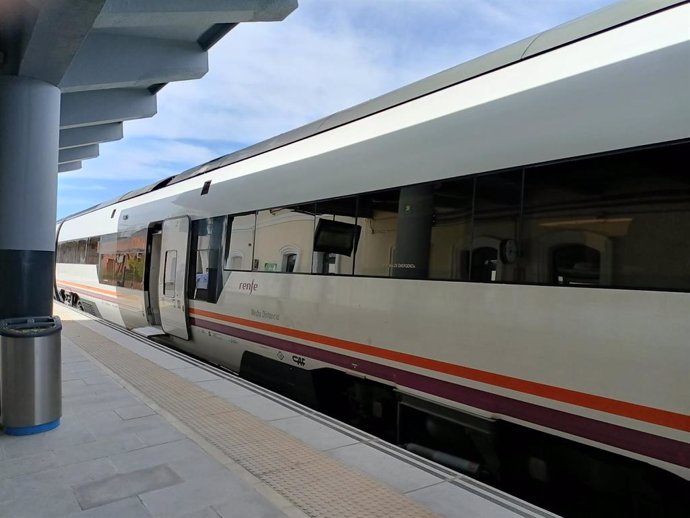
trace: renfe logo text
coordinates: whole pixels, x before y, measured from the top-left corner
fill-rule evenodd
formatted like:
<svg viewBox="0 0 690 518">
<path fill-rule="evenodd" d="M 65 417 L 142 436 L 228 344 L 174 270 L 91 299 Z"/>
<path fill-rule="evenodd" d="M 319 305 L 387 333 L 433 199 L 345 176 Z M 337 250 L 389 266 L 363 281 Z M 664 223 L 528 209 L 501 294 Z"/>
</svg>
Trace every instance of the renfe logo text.
<svg viewBox="0 0 690 518">
<path fill-rule="evenodd" d="M 251 295 L 257 288 L 258 290 L 258 284 L 253 280 L 250 282 L 241 282 L 238 287 L 240 291 L 246 291 L 250 293 Z"/>
</svg>

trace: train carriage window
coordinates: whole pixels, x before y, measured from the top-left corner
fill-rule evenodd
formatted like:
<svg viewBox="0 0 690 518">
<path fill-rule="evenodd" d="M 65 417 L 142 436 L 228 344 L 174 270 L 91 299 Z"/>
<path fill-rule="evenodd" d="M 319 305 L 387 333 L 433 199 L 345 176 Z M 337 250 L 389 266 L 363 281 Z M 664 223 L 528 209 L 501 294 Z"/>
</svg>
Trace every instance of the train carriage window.
<svg viewBox="0 0 690 518">
<path fill-rule="evenodd" d="M 219 217 L 210 218 L 193 221 L 191 231 L 191 245 L 189 267 L 189 290 L 188 297 L 197 300 L 216 303 L 223 287 L 223 275 L 222 260 L 223 246 L 228 218 L 224 216 Z"/>
<path fill-rule="evenodd" d="M 230 270 L 238 270 L 242 269 L 242 265 L 244 261 L 243 253 L 236 251 L 230 255 L 228 263 Z"/>
<path fill-rule="evenodd" d="M 471 254 L 469 262 L 470 268 L 470 278 L 475 281 L 484 282 L 493 282 L 497 280 L 498 270 L 498 248 L 495 246 L 478 246 L 475 241 L 475 247 L 471 250 Z"/>
<path fill-rule="evenodd" d="M 99 237 L 94 237 L 86 239 L 69 241 L 59 243 L 57 247 L 56 263 L 82 264 L 98 264 L 98 247 Z"/>
<path fill-rule="evenodd" d="M 297 261 L 298 254 L 294 253 L 284 253 L 283 256 L 281 271 L 289 273 L 294 272 Z"/>
<path fill-rule="evenodd" d="M 62 243 L 61 263 L 77 264 L 78 260 L 78 241 L 70 241 Z"/>
<path fill-rule="evenodd" d="M 358 196 L 357 223 L 362 228 L 356 256 L 354 269 L 356 275 L 384 277 L 394 276 L 394 259 L 392 253 L 396 245 L 398 226 L 398 204 L 400 196 L 400 188 L 383 191 Z M 414 269 L 417 265 L 410 263 L 404 263 L 395 268 L 396 272 L 406 269 Z"/>
<path fill-rule="evenodd" d="M 469 258 L 472 233 L 472 216 L 474 189 L 474 181 L 471 177 L 454 180 L 444 181 L 433 185 L 433 205 L 432 224 L 430 236 L 429 263 L 428 277 L 434 279 L 442 279 L 465 280 L 469 279 Z"/>
<path fill-rule="evenodd" d="M 431 236 L 434 214 L 434 184 L 419 185 L 400 188 L 397 219 L 397 227 L 395 243 L 391 252 L 391 277 L 422 279 L 427 278 L 429 273 L 429 262 L 431 243 Z"/>
<path fill-rule="evenodd" d="M 317 218 L 314 239 L 314 253 L 312 268 L 312 273 L 335 275 L 352 275 L 356 252 L 361 232 L 361 227 L 356 221 L 357 197 L 347 197 L 317 202 L 315 208 Z"/>
<path fill-rule="evenodd" d="M 130 231 L 117 234 L 108 234 L 96 239 L 94 243 L 98 251 L 98 265 L 97 270 L 100 283 L 137 290 L 143 290 L 143 283 L 147 229 L 136 231 Z M 95 251 L 91 246 L 91 239 L 86 252 L 87 262 L 95 260 Z"/>
<path fill-rule="evenodd" d="M 256 220 L 256 213 L 247 214 L 228 217 L 226 246 L 224 270 L 252 271 L 253 267 L 254 239 Z"/>
<path fill-rule="evenodd" d="M 306 206 L 300 206 L 259 211 L 257 215 L 255 240 L 254 259 L 258 264 L 258 271 L 276 271 L 300 273 L 311 273 L 312 251 L 312 246 L 314 231 L 314 214 L 313 203 Z"/>
<path fill-rule="evenodd" d="M 100 237 L 92 237 L 88 239 L 86 255 L 86 264 L 94 264 L 92 265 L 98 264 L 98 252 Z"/>
<path fill-rule="evenodd" d="M 529 244 L 528 281 L 540 283 L 572 284 L 661 289 L 689 289 L 690 285 L 690 196 L 690 179 L 683 166 L 690 151 L 690 144 L 686 143 L 572 161 L 527 169 L 525 179 L 524 234 Z"/>
<path fill-rule="evenodd" d="M 100 284 L 117 285 L 117 274 L 116 270 L 117 260 L 117 234 L 108 234 L 101 237 L 99 247 L 99 255 L 98 276 Z"/>
<path fill-rule="evenodd" d="M 600 265 L 600 259 L 601 253 L 594 248 L 578 244 L 567 244 L 565 245 L 557 246 L 552 249 L 551 257 L 552 261 L 551 268 L 551 284 L 568 285 L 599 285 L 601 272 Z"/>
<path fill-rule="evenodd" d="M 77 249 L 76 264 L 86 264 L 87 244 L 87 240 L 83 239 L 78 241 L 77 245 Z"/>
<path fill-rule="evenodd" d="M 472 249 L 470 255 L 470 280 L 484 282 L 524 282 L 524 270 L 518 233 L 521 215 L 523 173 L 521 169 L 502 172 L 483 175 L 476 178 L 474 201 L 472 240 Z"/>
<path fill-rule="evenodd" d="M 143 290 L 143 285 L 145 254 L 147 235 L 147 229 L 140 229 L 142 230 L 119 233 L 117 242 L 118 264 L 122 264 L 123 271 L 117 285 L 127 288 L 139 290 Z"/>
<path fill-rule="evenodd" d="M 170 250 L 165 252 L 163 286 L 164 288 L 163 295 L 171 298 L 175 297 L 176 281 L 177 255 L 177 250 Z"/>
<path fill-rule="evenodd" d="M 56 261 L 58 263 L 65 263 L 66 254 L 67 242 L 62 242 L 57 245 Z"/>
</svg>

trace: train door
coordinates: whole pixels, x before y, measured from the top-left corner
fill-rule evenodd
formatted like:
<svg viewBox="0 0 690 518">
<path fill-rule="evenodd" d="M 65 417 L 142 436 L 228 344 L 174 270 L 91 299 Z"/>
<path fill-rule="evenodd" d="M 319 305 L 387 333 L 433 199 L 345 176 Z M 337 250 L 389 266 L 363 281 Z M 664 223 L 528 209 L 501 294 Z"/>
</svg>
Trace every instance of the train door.
<svg viewBox="0 0 690 518">
<path fill-rule="evenodd" d="M 145 296 L 146 312 L 148 323 L 152 326 L 160 328 L 161 322 L 159 303 L 159 287 L 160 261 L 162 233 L 162 227 L 160 223 L 150 225 L 147 248 L 145 278 Z"/>
<path fill-rule="evenodd" d="M 57 286 L 57 270 L 58 254 L 58 250 L 59 234 L 63 223 L 62 221 L 57 224 L 56 228 L 55 245 L 55 251 L 54 272 L 53 278 L 54 298 L 59 301 L 63 301 L 63 298 L 60 293 Z"/>
<path fill-rule="evenodd" d="M 160 315 L 161 327 L 166 333 L 184 339 L 189 339 L 189 333 L 186 290 L 187 278 L 187 259 L 189 254 L 190 232 L 190 218 L 186 216 L 167 220 L 163 222 L 162 228 L 158 277 L 158 307 Z"/>
</svg>

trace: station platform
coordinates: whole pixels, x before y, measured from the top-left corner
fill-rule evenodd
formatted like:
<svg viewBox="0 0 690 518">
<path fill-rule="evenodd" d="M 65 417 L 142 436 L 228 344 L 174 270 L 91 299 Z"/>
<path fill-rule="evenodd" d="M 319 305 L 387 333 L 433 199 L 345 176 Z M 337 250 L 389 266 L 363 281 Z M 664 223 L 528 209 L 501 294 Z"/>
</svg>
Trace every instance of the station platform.
<svg viewBox="0 0 690 518">
<path fill-rule="evenodd" d="M 24 437 L 0 435 L 0 517 L 45 517 L 235 517 L 239 518 L 310 517 L 546 517 L 552 514 L 425 459 L 419 457 L 216 368 L 74 310 L 55 305 L 64 327 L 62 336 L 63 414 L 61 426 L 50 432 Z"/>
</svg>

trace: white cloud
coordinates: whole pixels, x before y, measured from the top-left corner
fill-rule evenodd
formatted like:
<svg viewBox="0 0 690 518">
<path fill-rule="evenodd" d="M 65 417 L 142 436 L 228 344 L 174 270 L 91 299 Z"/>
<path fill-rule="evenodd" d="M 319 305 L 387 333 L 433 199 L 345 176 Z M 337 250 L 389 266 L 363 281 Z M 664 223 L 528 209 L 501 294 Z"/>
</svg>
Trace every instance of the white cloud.
<svg viewBox="0 0 690 518">
<path fill-rule="evenodd" d="M 158 96 L 159 114 L 149 121 L 126 126 L 127 135 L 177 139 L 207 138 L 250 144 L 348 107 L 538 32 L 607 2 L 603 0 L 492 0 L 391 0 L 367 1 L 302 0 L 300 7 L 283 22 L 267 24 L 242 24 L 210 51 L 210 72 L 205 79 L 168 85 Z"/>
<path fill-rule="evenodd" d="M 207 161 L 215 157 L 215 153 L 205 146 L 183 143 L 173 140 L 153 140 L 138 138 L 105 145 L 101 147 L 101 156 L 96 160 L 83 162 L 83 170 L 61 173 L 59 179 L 70 179 L 87 178 L 91 180 L 140 180 L 142 185 L 177 172 L 181 172 L 184 168 Z"/>
<path fill-rule="evenodd" d="M 300 0 L 300 7 L 283 22 L 240 25 L 210 50 L 210 73 L 201 80 L 168 84 L 158 95 L 158 115 L 150 119 L 125 123 L 125 140 L 103 145 L 99 159 L 84 162 L 82 171 L 61 174 L 59 206 L 62 214 L 123 194 L 122 185 L 107 182 L 129 180 L 127 190 L 144 185 L 315 120 L 556 25 L 613 2 L 602 0 Z M 64 187 L 75 178 L 94 179 L 109 190 L 107 196 L 91 188 L 80 191 L 86 202 L 83 207 L 75 207 L 72 199 L 67 210 L 66 194 L 80 192 L 74 187 Z"/>
<path fill-rule="evenodd" d="M 95 191 L 100 192 L 107 191 L 107 187 L 103 185 L 97 184 L 86 184 L 86 185 L 82 182 L 76 184 L 72 184 L 63 182 L 60 189 L 64 192 L 67 191 L 78 191 L 82 192 Z"/>
</svg>

